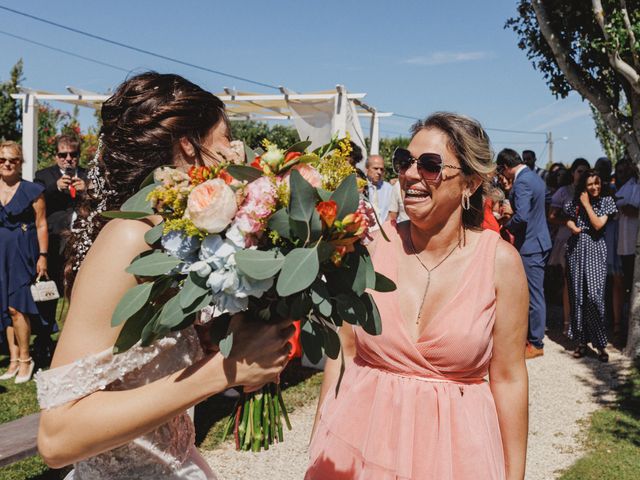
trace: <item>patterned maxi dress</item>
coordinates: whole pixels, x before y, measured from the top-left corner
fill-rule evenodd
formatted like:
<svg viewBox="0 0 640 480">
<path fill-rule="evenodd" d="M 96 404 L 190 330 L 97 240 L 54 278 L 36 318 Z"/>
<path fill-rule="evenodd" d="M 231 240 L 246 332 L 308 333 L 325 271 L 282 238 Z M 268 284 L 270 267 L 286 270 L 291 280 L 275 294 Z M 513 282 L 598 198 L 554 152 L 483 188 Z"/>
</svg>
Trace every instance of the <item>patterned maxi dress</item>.
<svg viewBox="0 0 640 480">
<path fill-rule="evenodd" d="M 567 263 L 567 273 L 571 312 L 571 322 L 568 334 L 569 338 L 577 340 L 582 346 L 590 342 L 595 348 L 605 348 L 607 344 L 606 332 L 604 323 L 605 305 L 605 287 L 607 272 L 607 249 L 604 232 L 605 228 L 596 230 L 591 223 L 584 208 L 579 201 L 573 200 L 566 203 L 564 207 L 565 214 L 575 222 L 578 227 L 582 229 L 581 233 L 574 235 L 568 240 L 566 253 Z M 618 212 L 614 200 L 609 195 L 595 199 L 591 200 L 592 208 L 597 216 L 611 216 Z"/>
</svg>

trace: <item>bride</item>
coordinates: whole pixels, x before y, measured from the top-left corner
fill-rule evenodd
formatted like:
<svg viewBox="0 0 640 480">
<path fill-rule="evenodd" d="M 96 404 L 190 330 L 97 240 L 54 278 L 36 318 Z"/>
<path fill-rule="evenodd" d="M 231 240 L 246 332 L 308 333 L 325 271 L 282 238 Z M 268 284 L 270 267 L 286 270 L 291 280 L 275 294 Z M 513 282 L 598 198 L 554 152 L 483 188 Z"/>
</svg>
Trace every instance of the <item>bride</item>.
<svg viewBox="0 0 640 480">
<path fill-rule="evenodd" d="M 136 345 L 124 353 L 113 355 L 111 351 L 122 327 L 112 328 L 110 324 L 112 314 L 122 295 L 139 280 L 124 270 L 133 258 L 148 249 L 143 235 L 160 221 L 153 217 L 142 220 L 105 220 L 95 211 L 118 209 L 156 167 L 171 164 L 183 168 L 215 162 L 212 152 L 229 147 L 230 134 L 223 104 L 218 98 L 179 76 L 148 72 L 125 81 L 103 105 L 101 134 L 103 149 L 93 170 L 93 182 L 100 193 L 85 210 L 92 213 L 80 220 L 82 227 L 72 239 L 76 254 L 70 261 L 69 280 L 72 285 L 76 268 L 82 260 L 71 295 L 70 309 L 50 369 L 37 374 L 38 397 L 42 410 L 37 448 L 48 465 L 57 468 L 73 463 L 75 468 L 67 479 L 216 479 L 214 474 L 194 447 L 194 427 L 185 410 L 211 396 L 233 386 L 256 387 L 275 380 L 286 363 L 289 346 L 286 342 L 294 330 L 289 321 L 267 327 L 235 315 L 230 325 L 235 341 L 229 359 L 203 348 L 193 327 L 175 332 L 147 347 Z"/>
</svg>

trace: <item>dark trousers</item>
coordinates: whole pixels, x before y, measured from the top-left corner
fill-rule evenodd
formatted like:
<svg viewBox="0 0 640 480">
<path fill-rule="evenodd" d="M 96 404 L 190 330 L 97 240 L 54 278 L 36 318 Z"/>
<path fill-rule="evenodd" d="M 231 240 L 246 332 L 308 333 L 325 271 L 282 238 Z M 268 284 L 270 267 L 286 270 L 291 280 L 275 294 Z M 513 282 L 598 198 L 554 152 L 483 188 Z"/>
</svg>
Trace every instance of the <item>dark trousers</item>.
<svg viewBox="0 0 640 480">
<path fill-rule="evenodd" d="M 544 294 L 544 278 L 545 268 L 549 255 L 549 251 L 529 254 L 521 254 L 524 268 L 527 279 L 530 299 L 529 310 L 528 341 L 537 348 L 543 348 L 543 340 L 545 335 L 546 317 L 546 306 Z"/>
</svg>

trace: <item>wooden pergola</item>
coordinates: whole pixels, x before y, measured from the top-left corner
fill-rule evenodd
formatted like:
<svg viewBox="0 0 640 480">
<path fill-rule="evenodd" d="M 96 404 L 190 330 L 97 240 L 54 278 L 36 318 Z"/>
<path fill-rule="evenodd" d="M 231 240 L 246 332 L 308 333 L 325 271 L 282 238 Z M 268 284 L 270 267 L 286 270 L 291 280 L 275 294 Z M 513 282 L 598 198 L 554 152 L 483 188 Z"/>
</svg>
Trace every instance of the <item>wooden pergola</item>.
<svg viewBox="0 0 640 480">
<path fill-rule="evenodd" d="M 362 138 L 359 117 L 370 118 L 370 128 L 369 133 L 370 143 L 369 154 L 377 154 L 379 150 L 379 118 L 391 116 L 392 112 L 380 112 L 363 102 L 364 93 L 348 93 L 344 86 L 338 84 L 334 90 L 300 94 L 280 86 L 280 94 L 266 94 L 243 92 L 228 88 L 216 95 L 225 103 L 229 119 L 233 121 L 250 120 L 264 121 L 277 120 L 291 120 L 295 122 L 301 117 L 296 111 L 302 107 L 313 116 L 313 112 L 317 109 L 319 115 L 330 116 L 330 135 L 344 136 L 349 131 L 354 141 L 364 147 L 364 138 Z M 21 87 L 21 93 L 13 94 L 13 98 L 22 101 L 22 124 L 23 128 L 22 141 L 25 163 L 22 173 L 25 179 L 32 180 L 37 167 L 38 149 L 38 102 L 43 101 L 55 101 L 99 110 L 102 104 L 110 95 L 96 93 L 73 87 L 67 87 L 68 93 L 61 94 Z M 351 111 L 358 117 L 356 126 Z M 300 127 L 296 125 L 301 136 Z M 327 113 L 328 106 L 332 111 Z"/>
</svg>

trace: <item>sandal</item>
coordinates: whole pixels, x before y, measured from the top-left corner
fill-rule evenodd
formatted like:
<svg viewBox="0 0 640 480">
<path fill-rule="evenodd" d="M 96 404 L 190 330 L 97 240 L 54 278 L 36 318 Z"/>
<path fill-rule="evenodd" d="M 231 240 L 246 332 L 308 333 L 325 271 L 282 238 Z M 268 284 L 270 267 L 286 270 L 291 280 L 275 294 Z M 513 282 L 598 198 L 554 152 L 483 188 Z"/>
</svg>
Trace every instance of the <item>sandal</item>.
<svg viewBox="0 0 640 480">
<path fill-rule="evenodd" d="M 15 370 L 11 371 L 10 369 L 12 363 L 19 363 L 19 359 L 10 359 L 9 361 L 10 365 L 6 372 L 0 376 L 0 380 L 6 380 L 10 379 L 14 377 L 18 374 L 19 369 L 19 365 Z"/>
<path fill-rule="evenodd" d="M 573 355 L 574 358 L 581 358 L 585 356 L 587 352 L 587 346 L 585 345 L 580 345 L 574 350 Z"/>
<path fill-rule="evenodd" d="M 598 351 L 598 360 L 603 363 L 607 363 L 609 360 L 609 356 L 607 352 L 603 349 Z"/>
</svg>

